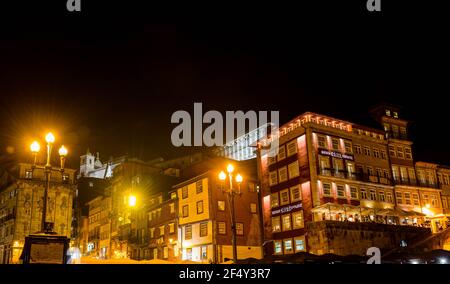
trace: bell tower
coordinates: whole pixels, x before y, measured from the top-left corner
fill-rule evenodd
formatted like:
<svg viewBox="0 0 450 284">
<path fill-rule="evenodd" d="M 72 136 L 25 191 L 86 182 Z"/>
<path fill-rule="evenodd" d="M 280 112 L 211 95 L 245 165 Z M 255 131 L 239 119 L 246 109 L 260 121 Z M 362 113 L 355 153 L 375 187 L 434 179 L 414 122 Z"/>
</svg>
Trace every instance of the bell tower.
<svg viewBox="0 0 450 284">
<path fill-rule="evenodd" d="M 95 168 L 95 156 L 91 153 L 89 149 L 88 149 L 85 155 L 80 156 L 80 176 L 87 176 L 89 172 L 93 171 Z"/>
</svg>

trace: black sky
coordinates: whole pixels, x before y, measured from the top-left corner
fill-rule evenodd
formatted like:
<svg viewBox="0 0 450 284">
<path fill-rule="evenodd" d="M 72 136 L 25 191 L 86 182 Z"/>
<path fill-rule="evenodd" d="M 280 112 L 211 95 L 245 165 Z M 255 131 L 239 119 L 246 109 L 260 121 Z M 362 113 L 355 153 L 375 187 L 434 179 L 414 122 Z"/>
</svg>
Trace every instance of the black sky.
<svg viewBox="0 0 450 284">
<path fill-rule="evenodd" d="M 28 148 L 28 141 L 52 127 L 72 151 L 71 166 L 78 166 L 78 155 L 88 148 L 105 158 L 125 154 L 150 159 L 159 156 L 172 157 L 195 149 L 175 149 L 170 143 L 170 115 L 181 108 L 192 113 L 194 102 L 203 102 L 204 110 L 280 110 L 282 123 L 305 111 L 313 111 L 364 124 L 370 120 L 366 109 L 380 101 L 387 101 L 405 106 L 405 115 L 412 120 L 416 159 L 450 164 L 450 155 L 445 137 L 448 107 L 446 96 L 448 92 L 448 49 L 443 15 L 422 3 L 421 8 L 408 6 L 399 0 L 398 6 L 384 2 L 382 14 L 374 15 L 365 11 L 365 1 L 333 1 L 334 5 L 299 5 L 267 3 L 247 5 L 224 2 L 181 5 L 177 3 L 163 6 L 154 4 L 143 6 L 125 1 L 85 1 L 81 14 L 70 14 L 65 11 L 65 2 L 15 6 L 3 11 L 0 43 L 1 151 L 12 145 L 18 153 Z"/>
</svg>

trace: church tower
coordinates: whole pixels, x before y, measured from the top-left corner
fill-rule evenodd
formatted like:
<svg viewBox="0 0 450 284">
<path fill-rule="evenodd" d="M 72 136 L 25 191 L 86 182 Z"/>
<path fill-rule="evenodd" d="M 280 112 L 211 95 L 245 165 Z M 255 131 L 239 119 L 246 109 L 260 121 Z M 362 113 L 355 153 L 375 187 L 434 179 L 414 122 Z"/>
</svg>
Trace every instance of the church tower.
<svg viewBox="0 0 450 284">
<path fill-rule="evenodd" d="M 91 153 L 90 153 L 89 149 L 88 149 L 85 155 L 80 156 L 80 176 L 88 176 L 88 173 L 94 170 L 95 168 L 95 156 Z"/>
</svg>

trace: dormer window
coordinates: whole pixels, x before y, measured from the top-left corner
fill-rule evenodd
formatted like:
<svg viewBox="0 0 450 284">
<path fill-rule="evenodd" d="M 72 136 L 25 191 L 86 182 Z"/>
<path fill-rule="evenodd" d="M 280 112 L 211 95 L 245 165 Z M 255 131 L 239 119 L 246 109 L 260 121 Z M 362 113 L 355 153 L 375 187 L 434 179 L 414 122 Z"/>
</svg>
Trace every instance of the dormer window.
<svg viewBox="0 0 450 284">
<path fill-rule="evenodd" d="M 387 110 L 386 108 L 386 114 L 387 116 L 391 116 L 391 114 L 390 110 Z"/>
</svg>

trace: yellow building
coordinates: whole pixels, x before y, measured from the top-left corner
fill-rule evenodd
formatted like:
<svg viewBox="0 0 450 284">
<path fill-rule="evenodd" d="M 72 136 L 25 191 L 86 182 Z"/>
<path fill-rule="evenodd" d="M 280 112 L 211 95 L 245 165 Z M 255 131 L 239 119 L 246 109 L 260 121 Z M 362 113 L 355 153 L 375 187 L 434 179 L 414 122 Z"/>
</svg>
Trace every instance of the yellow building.
<svg viewBox="0 0 450 284">
<path fill-rule="evenodd" d="M 189 180 L 174 186 L 178 199 L 178 208 L 179 221 L 178 238 L 182 259 L 205 263 L 219 263 L 232 258 L 231 227 L 230 209 L 226 194 L 221 189 L 216 171 L 208 171 Z M 237 248 L 237 259 L 254 258 L 262 258 L 262 242 L 259 219 L 258 202 L 258 195 L 255 182 L 248 177 L 241 185 L 241 194 L 235 197 Z"/>
<path fill-rule="evenodd" d="M 41 230 L 43 196 L 45 187 L 44 174 L 43 170 L 37 169 L 31 172 L 31 164 L 21 163 L 17 163 L 8 169 L 8 171 L 3 170 L 0 175 L 2 175 L 0 187 L 0 263 L 18 263 L 23 248 L 25 237 Z M 69 169 L 65 169 L 64 173 L 57 171 L 51 173 L 48 195 L 46 222 L 50 222 L 54 223 L 54 230 L 60 235 L 71 237 L 72 205 L 75 190 L 74 183 L 74 176 L 75 170 Z"/>
</svg>

